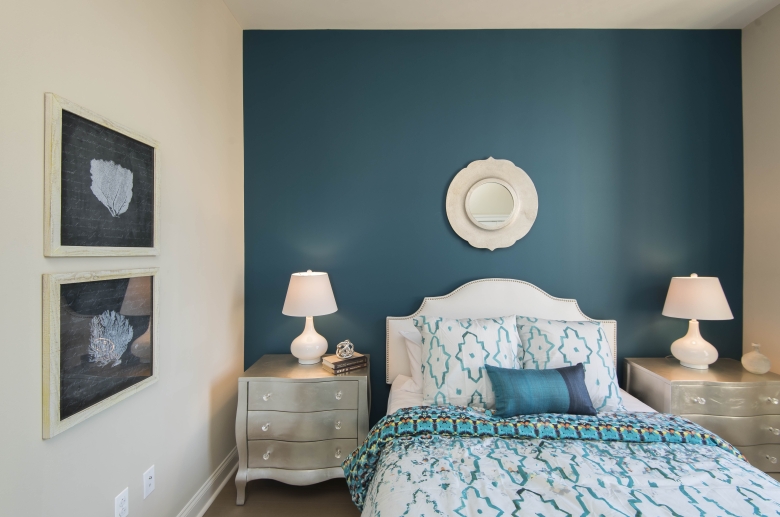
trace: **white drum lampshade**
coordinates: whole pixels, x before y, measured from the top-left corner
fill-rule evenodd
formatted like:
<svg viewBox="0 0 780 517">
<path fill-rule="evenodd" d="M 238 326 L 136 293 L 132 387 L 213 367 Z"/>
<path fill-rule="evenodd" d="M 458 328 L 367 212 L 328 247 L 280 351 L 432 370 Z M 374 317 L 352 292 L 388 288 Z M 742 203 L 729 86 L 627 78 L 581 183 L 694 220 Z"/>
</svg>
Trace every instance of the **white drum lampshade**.
<svg viewBox="0 0 780 517">
<path fill-rule="evenodd" d="M 717 360 L 718 354 L 717 349 L 704 339 L 700 333 L 698 320 L 725 320 L 734 319 L 718 277 L 699 277 L 695 273 L 689 277 L 673 277 L 669 289 L 662 314 L 666 316 L 690 320 L 688 332 L 685 336 L 675 341 L 671 347 L 672 354 L 679 360 L 682 366 L 695 369 L 707 369 L 709 365 Z"/>
<path fill-rule="evenodd" d="M 317 364 L 327 350 L 327 340 L 314 330 L 313 317 L 333 313 L 337 311 L 336 303 L 327 273 L 308 271 L 304 273 L 293 273 L 291 277 L 282 313 L 289 316 L 306 317 L 306 322 L 304 330 L 291 344 L 291 353 L 298 358 L 300 364 Z"/>
</svg>

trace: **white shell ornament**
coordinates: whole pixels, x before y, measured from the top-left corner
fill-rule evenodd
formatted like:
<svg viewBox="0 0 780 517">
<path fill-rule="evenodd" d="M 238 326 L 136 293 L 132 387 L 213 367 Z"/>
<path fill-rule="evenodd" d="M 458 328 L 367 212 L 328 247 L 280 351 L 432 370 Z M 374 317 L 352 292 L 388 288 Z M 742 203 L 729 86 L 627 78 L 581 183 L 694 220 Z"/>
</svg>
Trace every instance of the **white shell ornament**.
<svg viewBox="0 0 780 517">
<path fill-rule="evenodd" d="M 109 211 L 112 217 L 117 217 L 127 211 L 132 198 L 133 178 L 133 172 L 111 161 L 92 159 L 90 171 L 92 181 L 91 190 L 96 197 Z"/>
<path fill-rule="evenodd" d="M 770 370 L 771 364 L 768 358 L 759 351 L 761 345 L 753 343 L 752 346 L 754 350 L 743 355 L 741 361 L 742 365 L 748 372 L 756 374 L 765 374 Z"/>
<path fill-rule="evenodd" d="M 349 340 L 345 340 L 337 345 L 336 354 L 339 358 L 344 359 L 352 357 L 354 353 L 354 346 Z"/>
</svg>

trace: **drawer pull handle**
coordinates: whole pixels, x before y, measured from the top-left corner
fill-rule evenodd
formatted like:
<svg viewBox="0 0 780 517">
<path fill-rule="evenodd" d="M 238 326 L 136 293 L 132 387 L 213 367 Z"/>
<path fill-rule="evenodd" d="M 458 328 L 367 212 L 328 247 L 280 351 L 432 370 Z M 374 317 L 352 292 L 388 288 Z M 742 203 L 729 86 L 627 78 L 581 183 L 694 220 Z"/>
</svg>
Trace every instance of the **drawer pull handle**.
<svg viewBox="0 0 780 517">
<path fill-rule="evenodd" d="M 335 397 L 337 400 L 341 400 L 343 395 L 342 391 L 338 391 L 335 395 Z"/>
<path fill-rule="evenodd" d="M 271 424 L 269 423 L 265 423 L 261 428 L 263 432 L 268 431 L 268 428 L 269 430 Z"/>
<path fill-rule="evenodd" d="M 340 459 L 342 454 L 341 449 L 339 448 L 337 448 L 335 452 L 335 458 Z M 776 462 L 776 459 L 775 460 Z"/>
<path fill-rule="evenodd" d="M 767 398 L 767 402 L 769 402 L 775 405 L 776 405 L 780 402 L 777 398 L 769 397 Z"/>
<path fill-rule="evenodd" d="M 705 399 L 701 397 L 693 397 L 692 400 L 692 402 L 700 404 L 702 404 L 702 405 L 706 403 L 706 399 Z"/>
<path fill-rule="evenodd" d="M 337 421 L 335 424 L 335 428 L 336 430 L 340 430 L 342 427 L 341 421 Z M 780 434 L 780 430 L 778 430 L 778 434 Z"/>
<path fill-rule="evenodd" d="M 776 459 L 778 458 L 771 456 L 767 455 L 765 456 L 768 461 L 773 464 L 776 464 L 778 460 Z"/>
<path fill-rule="evenodd" d="M 270 457 L 271 451 L 269 450 L 263 454 L 263 458 L 264 460 L 268 460 Z"/>
<path fill-rule="evenodd" d="M 775 435 L 780 436 L 780 429 L 772 427 L 769 427 L 768 430 Z"/>
<path fill-rule="evenodd" d="M 269 392 L 262 397 L 264 401 L 268 401 L 271 398 L 272 394 L 273 393 Z"/>
</svg>

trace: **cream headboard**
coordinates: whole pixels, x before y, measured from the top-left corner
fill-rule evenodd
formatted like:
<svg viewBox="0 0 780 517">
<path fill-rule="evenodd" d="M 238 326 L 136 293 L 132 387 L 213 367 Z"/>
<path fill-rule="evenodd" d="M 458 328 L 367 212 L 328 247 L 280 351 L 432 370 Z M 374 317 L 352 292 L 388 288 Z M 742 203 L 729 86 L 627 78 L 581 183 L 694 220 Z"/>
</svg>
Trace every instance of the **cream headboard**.
<svg viewBox="0 0 780 517">
<path fill-rule="evenodd" d="M 616 320 L 595 320 L 584 315 L 575 300 L 553 297 L 534 285 L 523 281 L 510 279 L 481 279 L 465 284 L 449 294 L 441 297 L 425 298 L 421 306 L 414 314 L 404 317 L 388 317 L 386 328 L 386 382 L 391 384 L 398 374 L 410 376 L 410 369 L 404 339 L 398 332 L 404 330 L 409 331 L 416 330 L 411 319 L 419 315 L 440 316 L 457 318 L 474 317 L 491 317 L 513 314 L 548 319 L 575 321 L 600 321 L 610 342 L 614 360 L 617 361 L 616 346 Z"/>
</svg>

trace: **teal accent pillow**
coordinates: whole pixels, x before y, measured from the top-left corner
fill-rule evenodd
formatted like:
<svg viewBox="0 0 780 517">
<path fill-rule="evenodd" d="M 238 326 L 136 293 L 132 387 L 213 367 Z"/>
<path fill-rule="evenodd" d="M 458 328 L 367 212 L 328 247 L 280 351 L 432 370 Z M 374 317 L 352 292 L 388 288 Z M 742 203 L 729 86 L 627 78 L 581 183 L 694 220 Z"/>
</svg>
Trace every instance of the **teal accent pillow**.
<svg viewBox="0 0 780 517">
<path fill-rule="evenodd" d="M 596 411 L 592 406 L 589 394 L 585 385 L 583 364 L 555 369 L 541 370 L 523 370 L 498 368 L 488 365 L 486 367 L 496 399 L 495 414 L 501 417 L 546 413 L 561 413 L 583 415 L 596 415 Z"/>
<path fill-rule="evenodd" d="M 575 365 L 581 363 L 583 367 L 585 382 L 593 407 L 600 412 L 622 410 L 622 402 L 617 383 L 613 358 L 610 344 L 599 322 L 589 321 L 561 321 L 517 316 L 518 333 L 523 347 L 522 365 L 524 369 L 532 369 L 543 370 Z"/>
<path fill-rule="evenodd" d="M 520 363 L 517 357 L 520 342 L 517 334 L 516 317 L 513 315 L 495 318 L 473 319 L 456 319 L 440 317 L 419 316 L 412 319 L 422 337 L 422 350 L 423 404 L 428 405 L 456 405 L 492 408 L 496 400 L 485 369 L 486 365 L 507 368 L 518 368 Z"/>
</svg>

